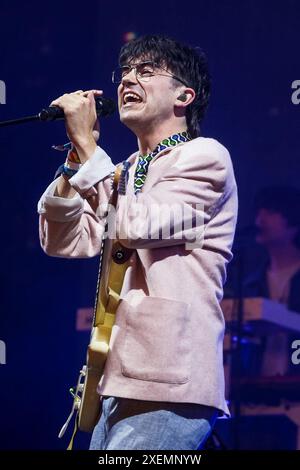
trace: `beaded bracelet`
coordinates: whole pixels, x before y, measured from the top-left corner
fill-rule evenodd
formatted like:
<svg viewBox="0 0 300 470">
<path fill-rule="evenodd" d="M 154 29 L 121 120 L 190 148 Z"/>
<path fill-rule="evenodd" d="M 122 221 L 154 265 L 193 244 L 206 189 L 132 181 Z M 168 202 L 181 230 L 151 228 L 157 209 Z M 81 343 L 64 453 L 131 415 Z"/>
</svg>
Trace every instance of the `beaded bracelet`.
<svg viewBox="0 0 300 470">
<path fill-rule="evenodd" d="M 65 175 L 70 178 L 75 175 L 78 171 L 79 170 L 72 169 L 67 166 L 64 164 L 62 168 L 62 174 Z"/>
<path fill-rule="evenodd" d="M 76 151 L 72 149 L 68 151 L 68 154 L 65 162 L 63 166 L 63 172 L 66 176 L 70 177 L 74 176 L 81 167 L 82 165 Z"/>
<path fill-rule="evenodd" d="M 61 175 L 67 178 L 70 178 L 76 174 L 82 165 L 75 147 L 74 148 L 70 141 L 69 143 L 62 145 L 51 146 L 56 150 L 63 151 L 68 150 L 66 161 L 57 169 L 54 179 Z"/>
</svg>

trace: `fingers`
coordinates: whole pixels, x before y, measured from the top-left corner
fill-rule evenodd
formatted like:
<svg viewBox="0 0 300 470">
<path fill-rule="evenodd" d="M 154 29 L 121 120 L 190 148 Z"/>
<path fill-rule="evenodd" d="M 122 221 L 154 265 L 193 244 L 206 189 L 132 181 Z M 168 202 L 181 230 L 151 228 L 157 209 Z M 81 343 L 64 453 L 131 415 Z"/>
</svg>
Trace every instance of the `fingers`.
<svg viewBox="0 0 300 470">
<path fill-rule="evenodd" d="M 85 98 L 89 98 L 90 101 L 93 102 L 95 97 L 97 96 L 101 96 L 103 94 L 103 90 L 100 90 L 95 89 L 91 90 L 85 90 L 87 91 L 79 90 L 75 91 L 68 94 L 65 94 L 58 98 L 54 100 L 50 103 L 50 106 L 61 106 L 62 104 L 62 98 L 63 98 L 69 95 L 72 96 L 76 95 Z"/>
<path fill-rule="evenodd" d="M 92 103 L 95 103 L 95 95 L 93 91 L 88 91 L 90 92 L 87 92 L 86 98 Z"/>
<path fill-rule="evenodd" d="M 82 91 L 84 90 L 79 90 L 73 93 L 74 94 L 78 94 L 82 96 L 87 97 L 91 92 L 93 95 L 94 96 L 99 96 L 103 94 L 103 90 L 99 90 L 93 89 L 94 90 L 90 90 Z"/>
</svg>

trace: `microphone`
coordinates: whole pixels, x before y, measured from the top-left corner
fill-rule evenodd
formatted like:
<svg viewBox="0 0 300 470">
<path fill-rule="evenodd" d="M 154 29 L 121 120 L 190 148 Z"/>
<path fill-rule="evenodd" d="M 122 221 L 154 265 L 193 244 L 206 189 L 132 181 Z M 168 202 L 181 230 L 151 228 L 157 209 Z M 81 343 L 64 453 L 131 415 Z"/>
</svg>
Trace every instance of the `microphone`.
<svg viewBox="0 0 300 470">
<path fill-rule="evenodd" d="M 105 117 L 110 115 L 114 113 L 116 109 L 116 105 L 114 101 L 108 98 L 100 97 L 96 97 L 95 100 L 96 112 L 98 117 Z M 62 109 L 57 106 L 53 106 L 42 109 L 38 116 L 41 121 L 51 121 L 55 120 L 64 119 L 64 113 Z"/>
<path fill-rule="evenodd" d="M 62 109 L 56 106 L 52 106 L 43 109 L 36 115 L 5 121 L 0 122 L 0 127 L 3 127 L 11 125 L 25 123 L 25 122 L 40 121 L 44 122 L 58 120 L 65 118 L 64 113 Z M 116 109 L 116 105 L 114 101 L 108 98 L 101 97 L 95 97 L 95 102 L 96 112 L 98 117 L 105 117 L 110 115 L 114 113 Z"/>
</svg>

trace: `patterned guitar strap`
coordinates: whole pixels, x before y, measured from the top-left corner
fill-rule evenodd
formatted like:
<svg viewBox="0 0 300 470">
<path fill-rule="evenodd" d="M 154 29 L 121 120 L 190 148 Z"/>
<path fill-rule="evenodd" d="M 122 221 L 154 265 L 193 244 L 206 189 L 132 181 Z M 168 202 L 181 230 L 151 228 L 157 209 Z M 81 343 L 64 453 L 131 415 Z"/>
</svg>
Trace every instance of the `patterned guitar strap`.
<svg viewBox="0 0 300 470">
<path fill-rule="evenodd" d="M 187 131 L 183 131 L 172 135 L 169 137 L 161 141 L 153 151 L 146 155 L 139 155 L 138 163 L 136 169 L 134 177 L 134 193 L 136 194 L 141 191 L 145 182 L 149 166 L 151 162 L 156 155 L 163 150 L 170 147 L 174 147 L 179 144 L 184 143 L 191 140 L 191 137 Z"/>
</svg>

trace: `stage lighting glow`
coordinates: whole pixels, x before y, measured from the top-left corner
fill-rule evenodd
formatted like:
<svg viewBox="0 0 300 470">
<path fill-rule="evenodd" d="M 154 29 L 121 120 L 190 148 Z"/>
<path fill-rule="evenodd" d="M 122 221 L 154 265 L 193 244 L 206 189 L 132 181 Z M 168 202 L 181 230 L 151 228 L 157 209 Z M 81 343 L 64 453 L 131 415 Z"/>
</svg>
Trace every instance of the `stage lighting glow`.
<svg viewBox="0 0 300 470">
<path fill-rule="evenodd" d="M 123 38 L 124 42 L 128 42 L 137 38 L 137 33 L 132 31 L 128 31 L 123 34 Z"/>
</svg>

